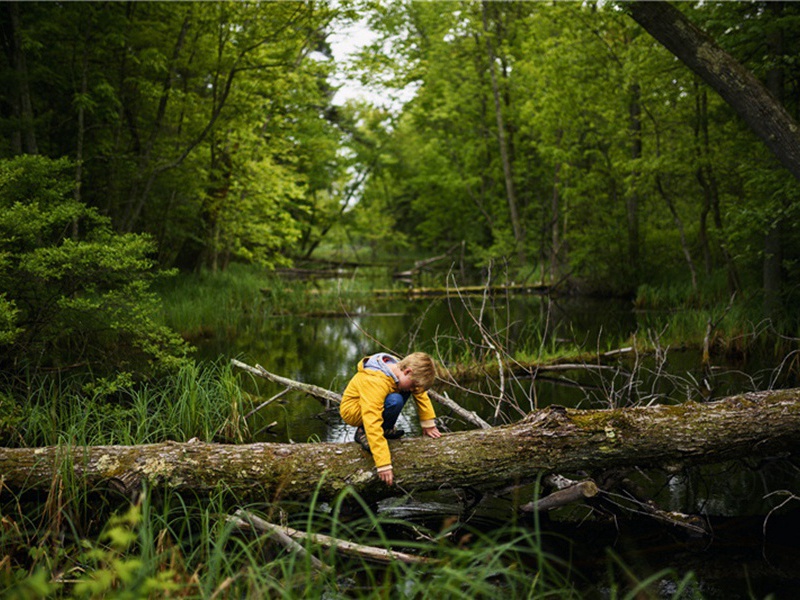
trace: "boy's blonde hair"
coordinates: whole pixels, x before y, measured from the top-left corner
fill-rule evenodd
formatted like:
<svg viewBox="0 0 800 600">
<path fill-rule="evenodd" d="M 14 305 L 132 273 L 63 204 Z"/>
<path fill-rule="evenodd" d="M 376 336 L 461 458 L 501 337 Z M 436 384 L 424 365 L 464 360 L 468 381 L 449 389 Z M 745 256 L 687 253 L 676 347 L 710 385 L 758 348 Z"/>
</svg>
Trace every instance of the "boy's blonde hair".
<svg viewBox="0 0 800 600">
<path fill-rule="evenodd" d="M 398 363 L 398 367 L 402 370 L 410 368 L 412 372 L 410 377 L 414 385 L 422 390 L 426 390 L 433 386 L 436 376 L 436 367 L 434 361 L 427 353 L 421 352 L 415 352 L 405 357 Z"/>
</svg>

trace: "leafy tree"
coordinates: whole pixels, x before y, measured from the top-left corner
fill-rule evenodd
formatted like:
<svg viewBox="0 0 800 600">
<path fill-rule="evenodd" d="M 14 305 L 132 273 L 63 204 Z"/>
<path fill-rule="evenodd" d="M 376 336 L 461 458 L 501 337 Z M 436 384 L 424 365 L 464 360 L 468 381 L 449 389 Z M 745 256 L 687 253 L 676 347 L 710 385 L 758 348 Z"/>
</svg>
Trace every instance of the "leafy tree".
<svg viewBox="0 0 800 600">
<path fill-rule="evenodd" d="M 159 322 L 160 305 L 149 285 L 165 273 L 156 271 L 152 254 L 156 247 L 147 236 L 135 234 L 118 235 L 113 233 L 109 219 L 74 199 L 70 163 L 64 159 L 55 161 L 37 156 L 22 156 L 15 159 L 0 161 L 0 286 L 3 292 L 0 310 L 0 366 L 11 372 L 82 368 L 98 374 L 125 378 L 126 373 L 148 375 L 176 367 L 185 357 L 188 347 L 179 337 Z"/>
<path fill-rule="evenodd" d="M 43 155 L 75 158 L 76 197 L 110 217 L 117 232 L 148 232 L 157 241 L 159 262 L 167 265 L 224 267 L 230 259 L 252 260 L 268 266 L 286 260 L 318 204 L 324 204 L 341 172 L 336 160 L 340 133 L 326 118 L 332 92 L 326 82 L 332 63 L 325 55 L 324 30 L 337 11 L 324 3 L 304 2 L 233 3 L 12 3 L 0 12 L 0 24 L 7 33 L 6 55 L 0 56 L 0 77 L 16 83 L 0 95 L 0 122 L 19 144 L 2 148 L 5 157 L 36 150 L 21 145 L 29 131 Z M 21 118 L 20 96 L 30 97 L 30 117 Z"/>
</svg>

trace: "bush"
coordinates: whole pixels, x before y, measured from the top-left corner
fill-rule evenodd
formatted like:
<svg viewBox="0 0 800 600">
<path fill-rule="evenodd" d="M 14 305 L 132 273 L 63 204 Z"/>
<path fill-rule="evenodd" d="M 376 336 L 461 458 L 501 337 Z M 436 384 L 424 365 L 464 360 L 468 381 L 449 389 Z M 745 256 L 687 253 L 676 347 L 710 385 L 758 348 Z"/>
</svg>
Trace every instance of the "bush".
<svg viewBox="0 0 800 600">
<path fill-rule="evenodd" d="M 0 368 L 13 372 L 33 372 L 81 367 L 101 376 L 122 373 L 148 374 L 173 369 L 183 361 L 189 349 L 183 340 L 160 321 L 159 299 L 151 290 L 151 283 L 166 274 L 157 270 L 150 254 L 156 249 L 153 241 L 145 235 L 114 233 L 109 219 L 73 198 L 68 161 L 34 156 L 21 156 L 11 160 L 0 161 L 0 290 Z"/>
</svg>

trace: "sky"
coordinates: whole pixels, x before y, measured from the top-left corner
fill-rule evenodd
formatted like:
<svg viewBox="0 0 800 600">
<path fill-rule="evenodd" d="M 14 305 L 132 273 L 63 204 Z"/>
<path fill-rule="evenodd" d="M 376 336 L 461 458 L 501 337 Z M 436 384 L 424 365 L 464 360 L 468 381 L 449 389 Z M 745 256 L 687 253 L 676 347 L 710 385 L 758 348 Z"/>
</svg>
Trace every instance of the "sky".
<svg viewBox="0 0 800 600">
<path fill-rule="evenodd" d="M 343 26 L 337 25 L 327 38 L 337 64 L 347 64 L 350 56 L 357 52 L 365 45 L 373 41 L 377 36 L 366 26 L 366 18 L 360 21 Z M 348 77 L 346 73 L 342 72 L 331 78 L 334 83 L 343 85 L 334 97 L 333 104 L 342 105 L 348 100 L 359 99 L 364 99 L 376 104 L 383 104 L 385 99 L 382 95 L 362 85 L 357 78 Z"/>
</svg>

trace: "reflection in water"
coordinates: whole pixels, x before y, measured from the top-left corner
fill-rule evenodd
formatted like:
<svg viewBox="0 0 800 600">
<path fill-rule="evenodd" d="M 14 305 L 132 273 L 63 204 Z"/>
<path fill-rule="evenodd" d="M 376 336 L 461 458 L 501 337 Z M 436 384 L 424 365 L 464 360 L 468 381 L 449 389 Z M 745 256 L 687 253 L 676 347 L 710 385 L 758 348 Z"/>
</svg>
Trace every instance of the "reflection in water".
<svg viewBox="0 0 800 600">
<path fill-rule="evenodd" d="M 395 301 L 357 307 L 351 316 L 338 318 L 276 317 L 265 320 L 266 326 L 259 330 L 245 326 L 229 339 L 222 337 L 204 343 L 198 358 L 223 361 L 235 357 L 283 376 L 342 392 L 362 356 L 378 351 L 389 351 L 402 355 L 414 350 L 426 350 L 447 364 L 473 359 L 495 360 L 477 322 L 492 336 L 492 342 L 510 354 L 520 353 L 532 360 L 579 347 L 591 354 L 625 346 L 633 334 L 647 335 L 637 316 L 625 301 L 576 298 L 553 300 L 536 296 L 521 296 L 508 299 L 492 298 L 483 309 L 480 298 L 415 302 Z M 681 402 L 688 399 L 701 400 L 770 386 L 775 364 L 750 356 L 748 364 L 715 364 L 707 387 L 698 352 L 667 350 L 658 356 L 628 357 L 615 368 L 602 371 L 577 369 L 569 372 L 540 373 L 534 384 L 530 379 L 505 383 L 504 393 L 513 395 L 523 410 L 555 403 L 571 407 L 600 408 L 643 402 Z M 599 523 L 550 522 L 551 529 L 581 543 L 562 550 L 578 567 L 581 560 L 595 563 L 611 546 L 630 564 L 648 564 L 641 574 L 670 567 L 698 572 L 703 580 L 733 599 L 726 582 L 733 581 L 733 589 L 743 589 L 742 553 L 729 558 L 724 538 L 681 540 L 660 526 L 636 525 L 632 529 L 595 530 Z M 783 498 L 764 498 L 767 490 L 800 489 L 796 467 L 780 460 L 761 465 L 728 464 L 708 466 L 669 476 L 660 472 L 634 473 L 659 505 L 669 510 L 705 515 L 710 519 L 735 515 L 764 515 Z M 264 441 L 353 443 L 354 429 L 342 422 L 335 407 L 324 407 L 316 400 L 294 391 L 257 414 L 248 425 L 254 432 L 277 420 L 278 426 L 260 437 Z M 409 518 L 452 514 L 453 507 L 442 507 L 440 495 L 433 499 L 415 498 L 407 504 L 382 509 Z M 505 523 L 513 512 L 507 501 L 502 506 L 481 504 L 470 514 L 471 525 L 490 526 Z M 494 406 L 487 398 L 450 388 L 447 394 L 488 421 L 493 418 Z M 753 545 L 747 546 L 749 583 L 756 583 L 756 569 L 763 570 L 765 582 L 776 574 L 761 562 L 761 551 L 770 549 L 755 531 Z M 421 434 L 413 403 L 407 403 L 398 425 L 414 437 Z M 242 380 L 261 398 L 268 398 L 283 389 L 269 382 Z M 466 427 L 448 419 L 447 412 L 437 405 L 438 413 L 453 430 Z M 482 383 L 480 387 L 491 396 L 497 394 L 497 385 Z M 797 557 L 796 539 L 781 555 Z M 708 571 L 714 561 L 723 563 L 724 574 Z M 775 383 L 777 387 L 796 384 L 792 381 Z"/>
<path fill-rule="evenodd" d="M 628 343 L 633 335 L 646 335 L 629 303 L 621 300 L 570 298 L 554 300 L 538 296 L 517 296 L 509 298 L 489 298 L 484 307 L 482 298 L 411 301 L 381 301 L 356 307 L 348 317 L 326 318 L 284 316 L 263 320 L 266 325 L 261 331 L 245 327 L 232 339 L 212 339 L 200 349 L 201 359 L 224 360 L 234 357 L 287 377 L 341 392 L 355 371 L 357 360 L 373 352 L 387 351 L 402 355 L 414 350 L 428 351 L 446 364 L 481 359 L 492 365 L 496 357 L 487 344 L 487 335 L 494 336 L 490 341 L 510 354 L 525 355 L 530 361 L 580 348 L 590 354 L 618 348 Z M 581 369 L 565 372 L 539 373 L 535 381 L 505 377 L 503 390 L 524 412 L 552 404 L 584 408 L 602 408 L 640 403 L 698 401 L 768 386 L 775 368 L 750 356 L 749 364 L 716 364 L 708 381 L 714 392 L 710 397 L 697 351 L 666 350 L 658 355 L 628 357 L 603 371 Z M 780 478 L 797 479 L 791 474 L 766 465 L 754 470 L 727 465 L 729 472 L 721 474 L 705 468 L 649 484 L 660 496 L 661 505 L 686 512 L 723 515 L 748 514 L 762 509 L 763 489 L 781 489 Z M 342 423 L 337 410 L 294 391 L 258 414 L 249 425 L 254 432 L 277 420 L 278 426 L 261 435 L 262 441 L 309 441 L 352 442 L 354 429 Z M 487 394 L 483 396 L 457 389 L 438 389 L 491 423 L 499 387 L 498 377 L 485 377 L 484 381 L 467 383 L 470 388 Z M 412 436 L 422 435 L 413 403 L 408 403 L 398 424 Z M 259 397 L 269 398 L 283 388 L 260 380 L 255 383 Z M 451 430 L 468 429 L 437 405 L 437 413 Z M 720 476 L 726 480 L 728 492 L 721 496 L 715 482 Z"/>
</svg>

